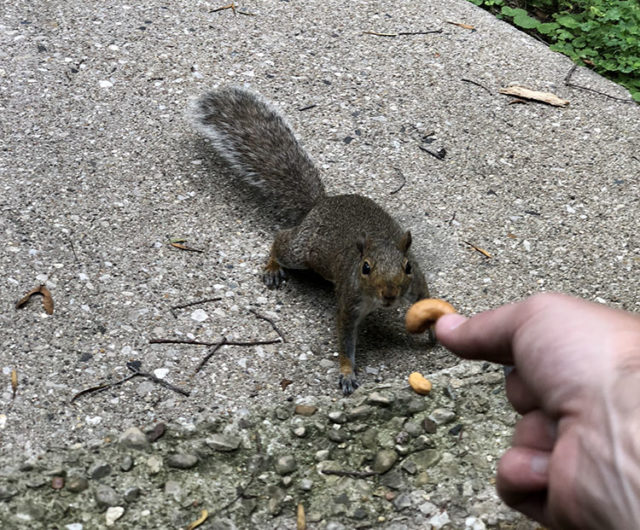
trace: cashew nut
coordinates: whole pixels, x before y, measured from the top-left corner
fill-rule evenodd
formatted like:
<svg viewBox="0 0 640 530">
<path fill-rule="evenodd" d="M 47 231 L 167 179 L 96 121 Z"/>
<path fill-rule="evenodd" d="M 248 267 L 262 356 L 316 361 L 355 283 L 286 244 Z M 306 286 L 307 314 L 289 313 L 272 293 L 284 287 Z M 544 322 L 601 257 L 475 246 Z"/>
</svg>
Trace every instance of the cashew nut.
<svg viewBox="0 0 640 530">
<path fill-rule="evenodd" d="M 408 381 L 411 387 L 416 393 L 424 395 L 428 394 L 432 390 L 432 385 L 430 381 L 425 378 L 419 372 L 414 372 L 409 375 Z"/>
<path fill-rule="evenodd" d="M 417 302 L 410 307 L 406 314 L 405 322 L 407 331 L 411 333 L 421 333 L 427 330 L 430 326 L 434 324 L 438 318 L 445 314 L 456 313 L 455 308 L 449 303 L 440 299 L 424 299 Z"/>
</svg>

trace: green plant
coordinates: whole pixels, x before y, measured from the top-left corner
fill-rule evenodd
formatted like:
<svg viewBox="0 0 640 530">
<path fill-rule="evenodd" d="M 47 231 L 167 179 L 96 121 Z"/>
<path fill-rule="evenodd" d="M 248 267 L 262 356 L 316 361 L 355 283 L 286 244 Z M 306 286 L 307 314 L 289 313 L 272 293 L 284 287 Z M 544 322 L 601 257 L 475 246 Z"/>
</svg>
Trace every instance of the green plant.
<svg viewBox="0 0 640 530">
<path fill-rule="evenodd" d="M 630 92 L 635 101 L 640 102 L 640 3 L 636 0 L 528 0 L 526 10 L 519 6 L 518 0 L 469 0 L 473 3 L 487 9 L 499 17 L 530 33 L 542 38 L 549 43 L 551 48 L 568 56 L 578 63 L 590 66 L 597 72 L 626 87 Z"/>
</svg>

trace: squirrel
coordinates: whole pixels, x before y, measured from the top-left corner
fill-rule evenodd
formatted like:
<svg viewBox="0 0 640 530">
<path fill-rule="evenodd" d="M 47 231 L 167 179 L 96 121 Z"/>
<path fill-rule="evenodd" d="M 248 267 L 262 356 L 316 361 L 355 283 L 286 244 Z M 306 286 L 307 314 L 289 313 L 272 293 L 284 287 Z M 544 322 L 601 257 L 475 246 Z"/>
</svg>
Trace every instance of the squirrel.
<svg viewBox="0 0 640 530">
<path fill-rule="evenodd" d="M 192 104 L 191 119 L 196 129 L 209 140 L 215 150 L 240 179 L 255 189 L 275 208 L 291 220 L 292 226 L 276 233 L 262 279 L 268 287 L 279 287 L 285 277 L 285 269 L 311 269 L 334 284 L 337 297 L 337 328 L 340 370 L 339 385 L 344 395 L 350 395 L 359 385 L 356 375 L 355 351 L 359 325 L 366 315 L 379 307 L 394 308 L 403 297 L 413 301 L 428 297 L 428 289 L 423 273 L 410 250 L 412 239 L 410 231 L 405 230 L 380 206 L 370 199 L 359 194 L 341 195 L 327 195 L 319 171 L 303 149 L 283 116 L 262 96 L 246 89 L 235 87 L 225 87 L 204 94 Z"/>
</svg>

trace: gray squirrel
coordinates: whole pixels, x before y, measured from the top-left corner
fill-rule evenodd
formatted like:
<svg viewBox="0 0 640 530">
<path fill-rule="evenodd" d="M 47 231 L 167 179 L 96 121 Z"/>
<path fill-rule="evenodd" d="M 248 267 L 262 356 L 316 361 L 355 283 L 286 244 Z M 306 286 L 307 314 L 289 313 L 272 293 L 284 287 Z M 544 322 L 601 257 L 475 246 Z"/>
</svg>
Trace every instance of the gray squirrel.
<svg viewBox="0 0 640 530">
<path fill-rule="evenodd" d="M 257 190 L 269 203 L 291 219 L 293 228 L 283 229 L 276 234 L 262 278 L 268 287 L 278 287 L 285 277 L 285 269 L 311 269 L 334 284 L 338 302 L 337 315 L 340 372 L 339 385 L 345 395 L 349 395 L 359 386 L 355 371 L 355 356 L 358 327 L 366 315 L 379 307 L 394 308 L 403 297 L 413 301 L 428 297 L 428 288 L 423 274 L 410 250 L 412 238 L 386 211 L 372 200 L 358 194 L 327 196 L 317 169 L 296 138 L 292 130 L 280 113 L 259 94 L 237 87 L 226 87 L 206 93 L 194 102 L 191 115 L 195 128 L 209 140 L 217 153 L 233 170 L 237 177 Z"/>
</svg>

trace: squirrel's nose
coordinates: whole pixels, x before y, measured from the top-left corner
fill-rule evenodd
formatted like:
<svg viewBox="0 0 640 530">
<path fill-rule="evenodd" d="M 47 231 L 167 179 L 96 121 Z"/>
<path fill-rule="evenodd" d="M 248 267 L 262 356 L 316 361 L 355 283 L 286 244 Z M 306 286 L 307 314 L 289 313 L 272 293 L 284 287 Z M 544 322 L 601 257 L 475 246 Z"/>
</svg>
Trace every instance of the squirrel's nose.
<svg viewBox="0 0 640 530">
<path fill-rule="evenodd" d="M 383 301 L 386 305 L 390 305 L 395 302 L 398 296 L 398 292 L 397 288 L 393 287 L 387 287 L 381 291 L 381 297 Z"/>
</svg>

